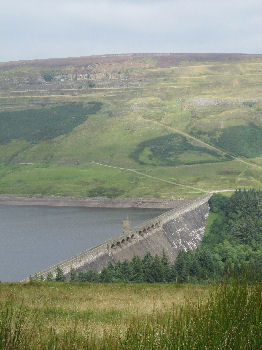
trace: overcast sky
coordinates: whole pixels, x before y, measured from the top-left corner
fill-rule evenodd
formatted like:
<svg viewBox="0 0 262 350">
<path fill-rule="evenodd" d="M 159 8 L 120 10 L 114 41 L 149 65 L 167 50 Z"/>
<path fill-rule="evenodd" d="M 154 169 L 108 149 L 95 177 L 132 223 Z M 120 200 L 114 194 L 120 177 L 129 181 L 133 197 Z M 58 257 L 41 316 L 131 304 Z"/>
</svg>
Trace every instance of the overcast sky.
<svg viewBox="0 0 262 350">
<path fill-rule="evenodd" d="M 59 57 L 69 57 L 113 53 L 166 52 L 229 52 L 262 53 L 262 0 L 128 0 L 0 0 L 0 61 L 27 59 Z"/>
</svg>

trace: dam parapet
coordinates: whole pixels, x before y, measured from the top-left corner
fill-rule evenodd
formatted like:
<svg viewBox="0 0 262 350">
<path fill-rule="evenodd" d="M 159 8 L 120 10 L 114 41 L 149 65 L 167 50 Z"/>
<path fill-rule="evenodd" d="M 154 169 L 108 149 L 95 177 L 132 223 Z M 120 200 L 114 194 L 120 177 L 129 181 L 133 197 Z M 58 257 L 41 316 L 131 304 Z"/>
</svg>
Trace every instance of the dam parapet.
<svg viewBox="0 0 262 350">
<path fill-rule="evenodd" d="M 180 249 L 194 249 L 200 243 L 205 230 L 206 222 L 209 211 L 208 200 L 211 195 L 207 195 L 184 203 L 180 207 L 170 210 L 154 218 L 149 220 L 138 226 L 112 238 L 101 244 L 93 248 L 85 250 L 73 257 L 37 273 L 37 275 L 46 279 L 48 274 L 55 276 L 58 267 L 62 269 L 63 273 L 68 276 L 72 268 L 78 272 L 92 270 L 99 271 L 110 262 L 114 263 L 118 261 L 130 260 L 135 255 L 142 257 L 148 252 L 154 255 L 161 255 L 164 249 L 170 260 L 173 261 L 177 255 Z M 28 281 L 28 278 L 23 281 Z"/>
</svg>

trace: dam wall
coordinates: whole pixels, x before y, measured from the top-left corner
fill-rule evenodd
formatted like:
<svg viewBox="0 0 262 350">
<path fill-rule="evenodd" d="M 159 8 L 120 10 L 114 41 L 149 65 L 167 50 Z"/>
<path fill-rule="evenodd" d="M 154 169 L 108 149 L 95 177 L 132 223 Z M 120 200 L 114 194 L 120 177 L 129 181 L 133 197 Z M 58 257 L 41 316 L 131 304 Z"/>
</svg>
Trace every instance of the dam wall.
<svg viewBox="0 0 262 350">
<path fill-rule="evenodd" d="M 130 260 L 135 255 L 142 257 L 148 252 L 154 255 L 161 255 L 164 249 L 171 261 L 174 261 L 180 249 L 193 249 L 197 247 L 201 241 L 206 226 L 206 222 L 209 212 L 208 201 L 210 194 L 187 203 L 182 202 L 181 207 L 166 212 L 148 221 L 93 248 L 85 250 L 79 254 L 58 264 L 36 274 L 41 276 L 45 279 L 49 273 L 55 275 L 57 267 L 61 268 L 64 274 L 68 275 L 71 269 L 75 269 L 78 272 L 92 270 L 99 271 L 110 262 L 114 263 L 118 261 Z"/>
</svg>

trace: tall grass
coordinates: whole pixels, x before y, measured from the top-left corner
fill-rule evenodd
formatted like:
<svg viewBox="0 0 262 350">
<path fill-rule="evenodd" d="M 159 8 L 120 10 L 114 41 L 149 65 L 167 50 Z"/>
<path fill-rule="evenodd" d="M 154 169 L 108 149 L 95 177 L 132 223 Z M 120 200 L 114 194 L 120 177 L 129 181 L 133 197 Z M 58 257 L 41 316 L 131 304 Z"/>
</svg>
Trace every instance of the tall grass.
<svg viewBox="0 0 262 350">
<path fill-rule="evenodd" d="M 1 305 L 0 324 L 0 349 L 66 349 L 125 350 L 129 349 L 146 350 L 152 349 L 161 350 L 169 349 L 176 350 L 184 349 L 189 350 L 203 349 L 222 350 L 251 350 L 262 349 L 262 283 L 249 284 L 244 281 L 236 281 L 232 283 L 225 283 L 216 287 L 209 297 L 207 302 L 200 301 L 196 303 L 188 301 L 184 306 L 163 312 L 154 312 L 146 317 L 136 316 L 127 326 L 126 332 L 122 330 L 105 331 L 99 338 L 89 331 L 87 326 L 84 332 L 80 330 L 76 321 L 72 329 L 66 330 L 60 329 L 59 331 L 44 325 L 38 317 L 23 306 L 16 306 L 15 301 L 11 299 Z"/>
<path fill-rule="evenodd" d="M 130 327 L 125 337 L 123 345 L 118 349 L 188 349 L 192 350 L 199 349 L 223 349 L 227 350 L 240 349 L 262 349 L 262 288 L 261 284 L 256 284 L 251 286 L 246 283 L 235 283 L 231 284 L 226 284 L 219 286 L 211 296 L 206 304 L 188 305 L 177 312 L 172 314 L 161 315 L 156 318 L 149 321 L 144 325 L 139 323 L 134 327 Z"/>
<path fill-rule="evenodd" d="M 22 304 L 17 308 L 12 297 L 10 299 L 1 305 L 0 318 L 0 349 L 26 349 L 27 345 L 31 344 L 32 338 L 31 340 L 32 335 L 28 330 L 27 326 L 29 319 L 29 315 L 26 309 Z"/>
</svg>

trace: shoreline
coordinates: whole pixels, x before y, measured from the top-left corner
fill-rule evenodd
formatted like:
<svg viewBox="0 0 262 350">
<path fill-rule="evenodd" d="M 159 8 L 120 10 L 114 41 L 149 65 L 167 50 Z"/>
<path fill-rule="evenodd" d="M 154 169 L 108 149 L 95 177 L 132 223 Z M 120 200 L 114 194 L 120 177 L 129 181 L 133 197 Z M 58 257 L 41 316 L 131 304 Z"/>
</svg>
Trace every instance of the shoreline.
<svg viewBox="0 0 262 350">
<path fill-rule="evenodd" d="M 98 197 L 100 198 L 83 198 L 65 197 L 45 196 L 41 197 L 33 196 L 20 196 L 0 195 L 0 205 L 29 206 L 42 206 L 65 207 L 76 207 L 99 208 L 130 208 L 153 209 L 171 209 L 176 208 L 180 203 L 192 201 L 189 199 L 179 199 L 173 200 L 167 199 L 147 198 L 149 199 L 141 198 L 120 198 L 114 199 Z"/>
</svg>

